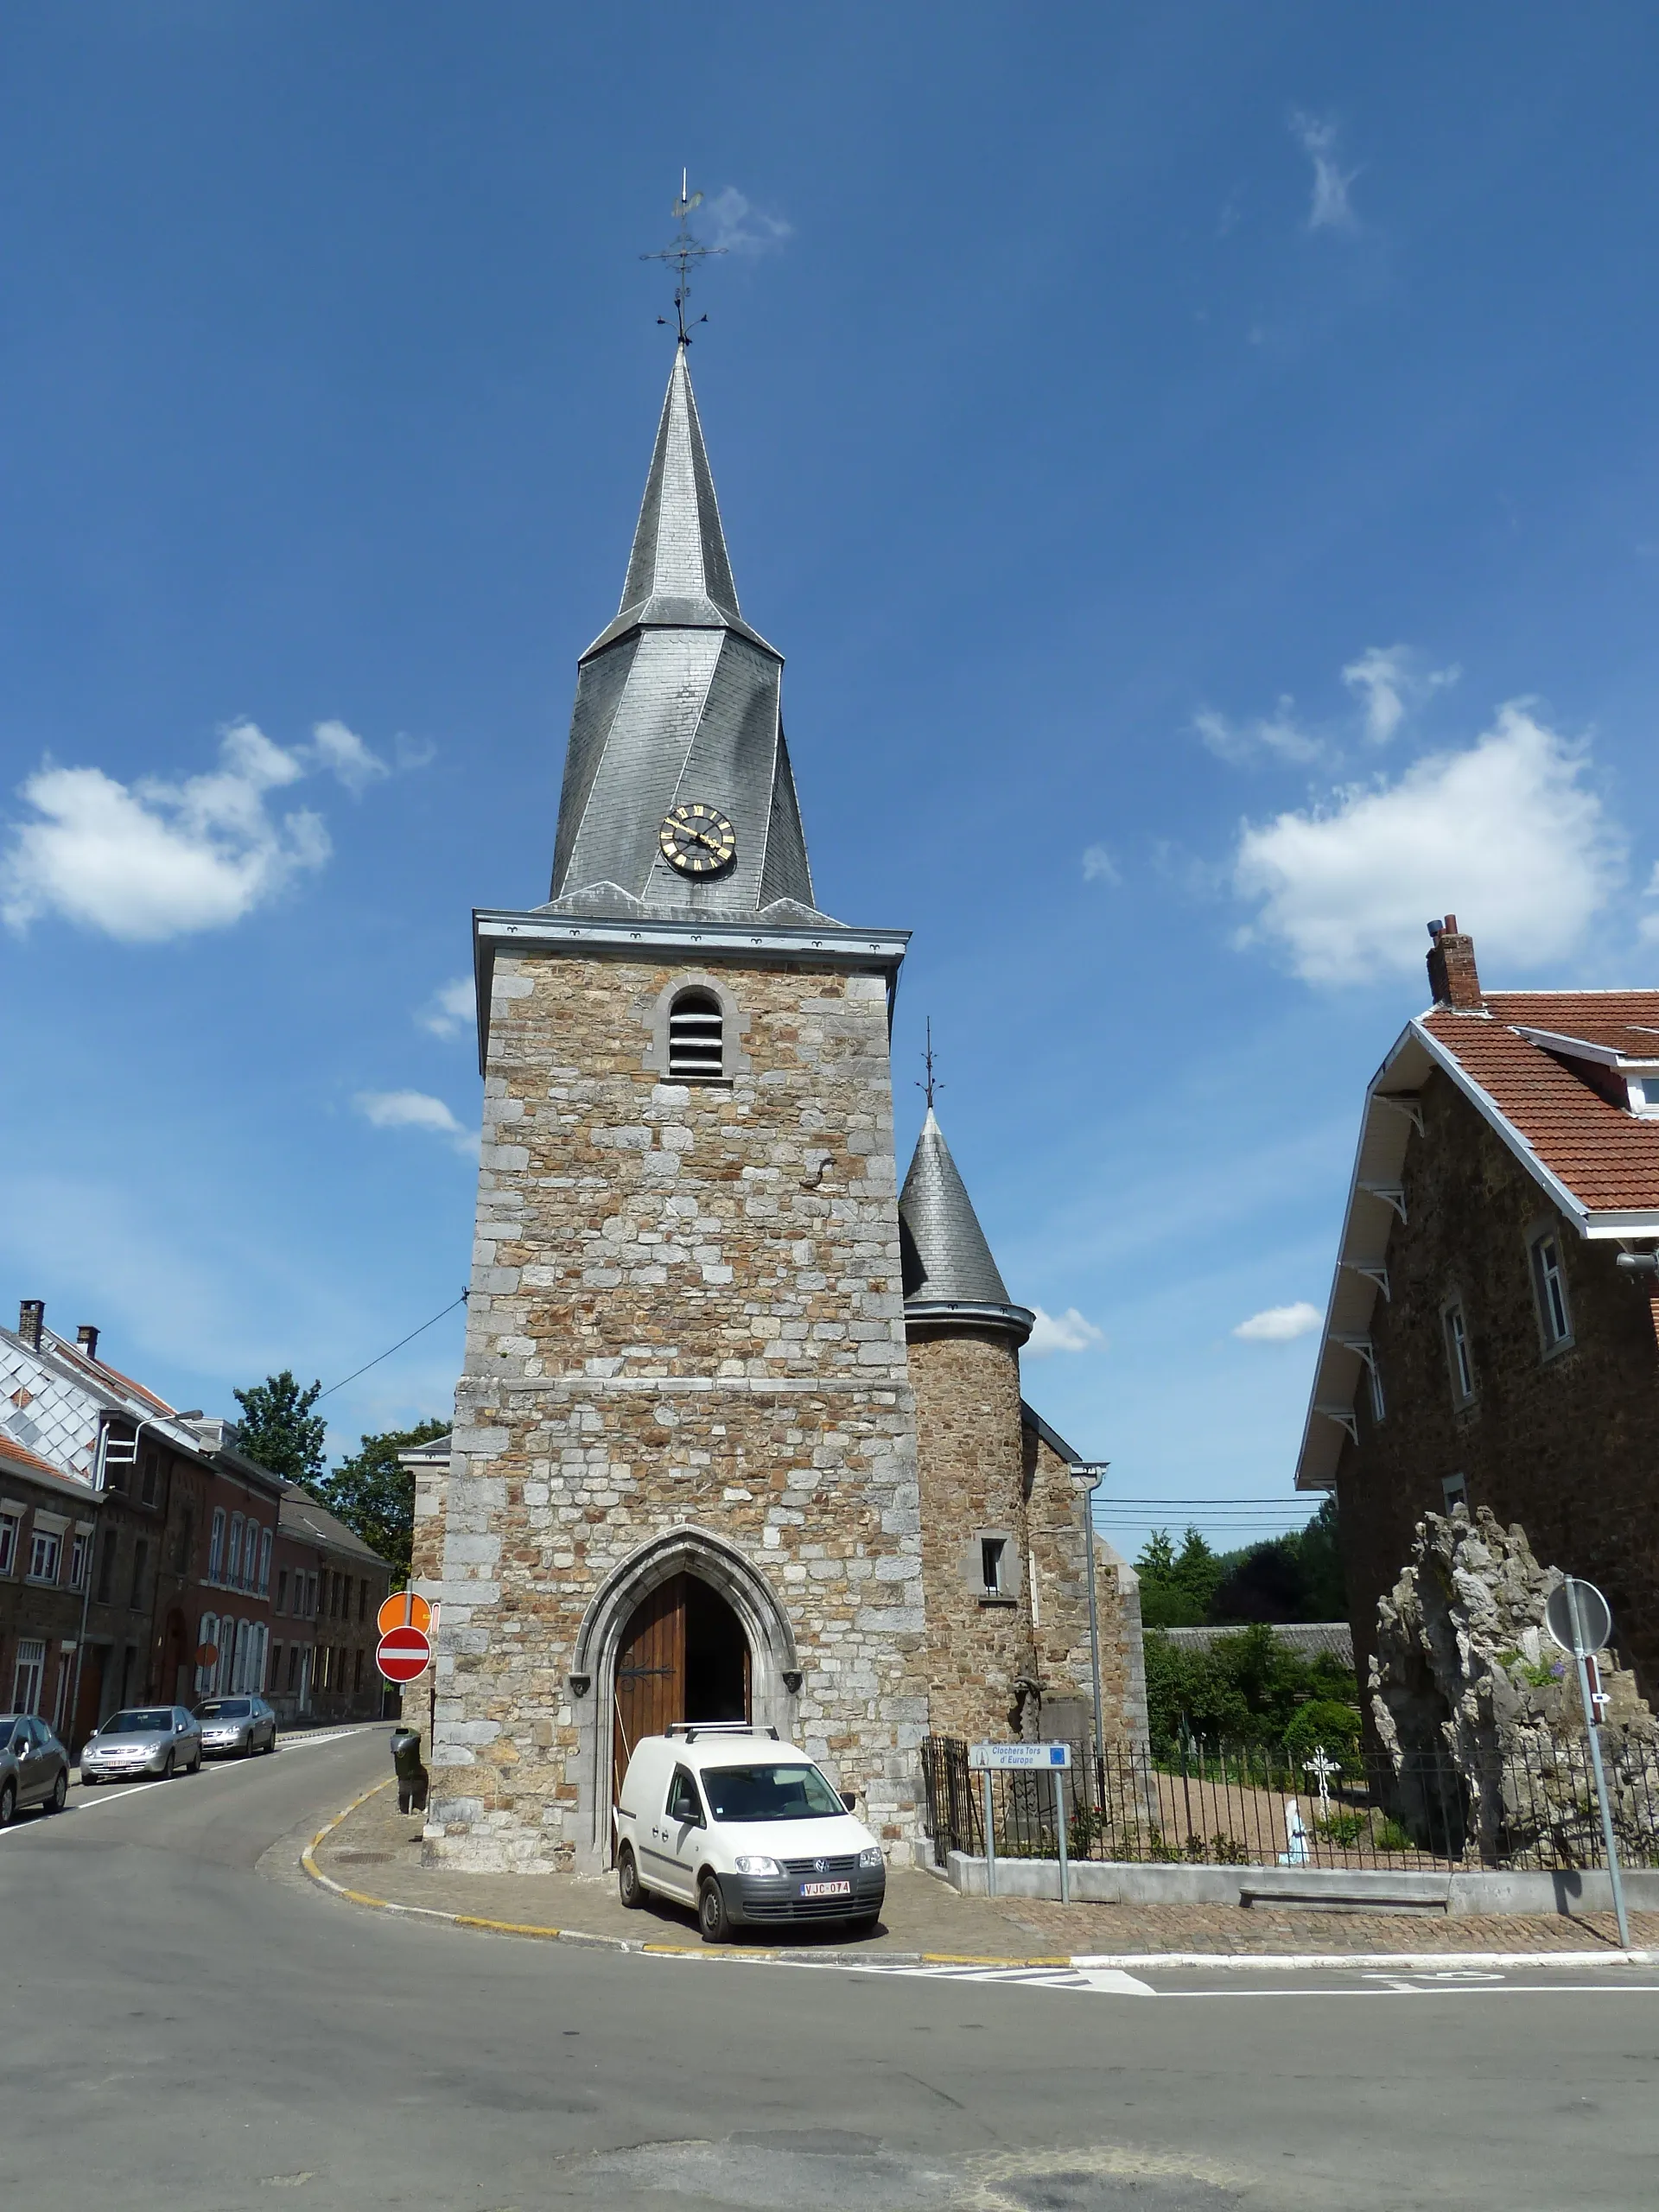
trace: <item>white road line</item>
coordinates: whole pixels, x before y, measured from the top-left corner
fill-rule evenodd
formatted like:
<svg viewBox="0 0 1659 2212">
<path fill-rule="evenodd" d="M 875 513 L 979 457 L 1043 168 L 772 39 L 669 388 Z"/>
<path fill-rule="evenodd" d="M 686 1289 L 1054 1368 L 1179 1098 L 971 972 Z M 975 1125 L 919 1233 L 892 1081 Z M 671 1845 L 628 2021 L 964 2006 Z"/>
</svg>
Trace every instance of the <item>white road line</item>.
<svg viewBox="0 0 1659 2212">
<path fill-rule="evenodd" d="M 135 1783 L 121 1783 L 94 1785 L 108 1794 L 92 1799 L 85 1794 L 87 1785 L 80 1784 L 83 1795 L 67 1804 L 59 1818 L 105 1808 L 168 1785 L 168 1781 L 198 1778 L 238 1770 L 255 1768 L 257 1761 L 251 1759 L 204 1761 L 193 1777 L 183 1773 Z M 279 1738 L 278 1751 L 289 1751 L 314 1744 L 336 1742 L 369 1733 L 385 1723 L 369 1723 L 324 1732 Z M 10 1827 L 0 1828 L 0 1842 L 32 1832 L 44 1825 L 44 1819 L 25 1821 L 19 1815 Z"/>
</svg>

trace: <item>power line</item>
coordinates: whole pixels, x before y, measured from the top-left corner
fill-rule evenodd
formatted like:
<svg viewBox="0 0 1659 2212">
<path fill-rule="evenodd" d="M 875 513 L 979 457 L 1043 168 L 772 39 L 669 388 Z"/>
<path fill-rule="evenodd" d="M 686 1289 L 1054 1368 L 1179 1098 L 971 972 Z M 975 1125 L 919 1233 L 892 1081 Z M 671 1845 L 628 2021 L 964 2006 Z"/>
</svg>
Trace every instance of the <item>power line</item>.
<svg viewBox="0 0 1659 2212">
<path fill-rule="evenodd" d="M 319 1401 L 330 1395 L 377 1365 L 422 1334 L 459 1306 L 466 1304 L 469 1293 L 464 1290 L 460 1296 L 405 1337 L 341 1380 L 319 1394 Z"/>
</svg>

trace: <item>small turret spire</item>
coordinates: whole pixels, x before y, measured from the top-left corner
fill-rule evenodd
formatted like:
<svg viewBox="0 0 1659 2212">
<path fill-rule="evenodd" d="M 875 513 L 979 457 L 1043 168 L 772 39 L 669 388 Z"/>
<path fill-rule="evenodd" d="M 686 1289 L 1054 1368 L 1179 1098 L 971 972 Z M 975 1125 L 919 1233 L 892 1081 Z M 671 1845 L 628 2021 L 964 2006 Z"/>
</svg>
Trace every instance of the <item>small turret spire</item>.
<svg viewBox="0 0 1659 2212">
<path fill-rule="evenodd" d="M 1012 1301 L 931 1104 L 899 1198 L 902 1283 L 907 1322 L 956 1322 L 1007 1329 L 1023 1343 L 1033 1325 L 1035 1314 Z"/>
</svg>

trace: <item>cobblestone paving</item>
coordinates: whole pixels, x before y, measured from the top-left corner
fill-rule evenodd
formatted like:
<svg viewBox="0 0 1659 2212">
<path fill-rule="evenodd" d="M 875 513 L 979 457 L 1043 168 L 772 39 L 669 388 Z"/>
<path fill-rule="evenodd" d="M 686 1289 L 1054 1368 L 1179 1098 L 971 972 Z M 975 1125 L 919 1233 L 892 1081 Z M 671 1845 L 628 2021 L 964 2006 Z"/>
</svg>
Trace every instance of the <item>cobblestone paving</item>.
<svg viewBox="0 0 1659 2212">
<path fill-rule="evenodd" d="M 1246 1956 L 1307 1953 L 1581 1951 L 1617 1947 L 1612 1916 L 1459 1918 L 1414 1914 L 1365 1914 L 1215 1906 L 1147 1908 L 964 1898 L 930 1873 L 898 1869 L 890 1877 L 881 1933 L 855 1942 L 833 1928 L 810 1928 L 791 1939 L 802 1948 L 826 1945 L 879 1954 L 907 1953 L 1005 1958 L 1187 1952 Z M 701 1948 L 692 1911 L 660 1903 L 636 1914 L 622 1910 L 610 1878 L 464 1874 L 418 1864 L 420 1820 L 398 1815 L 391 1789 L 372 1795 L 330 1834 L 315 1856 L 324 1872 L 346 1887 L 392 1903 L 499 1922 Z M 1659 1912 L 1630 1916 L 1636 1946 L 1659 1948 Z M 766 1948 L 791 1948 L 789 1932 L 767 1929 Z"/>
</svg>

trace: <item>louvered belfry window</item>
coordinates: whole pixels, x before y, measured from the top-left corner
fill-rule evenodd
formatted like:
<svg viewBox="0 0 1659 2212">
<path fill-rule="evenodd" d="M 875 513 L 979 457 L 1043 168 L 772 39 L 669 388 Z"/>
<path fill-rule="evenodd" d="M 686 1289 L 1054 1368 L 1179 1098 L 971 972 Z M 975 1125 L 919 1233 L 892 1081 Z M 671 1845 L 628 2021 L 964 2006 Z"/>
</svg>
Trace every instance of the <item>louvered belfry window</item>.
<svg viewBox="0 0 1659 2212">
<path fill-rule="evenodd" d="M 723 1017 L 719 1002 L 710 991 L 695 989 L 683 992 L 674 1001 L 669 1014 L 668 1071 L 670 1077 L 690 1080 L 719 1079 L 724 1075 Z"/>
</svg>

